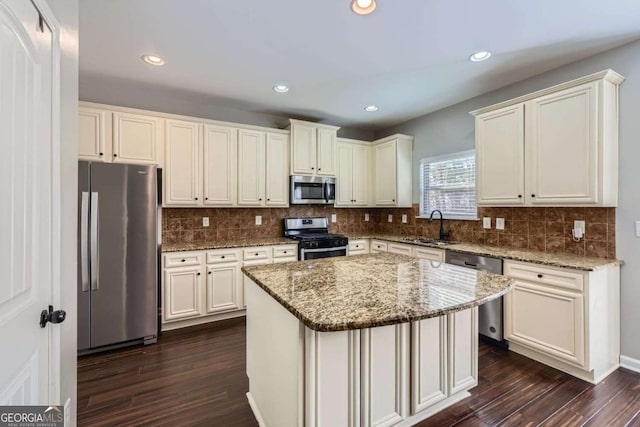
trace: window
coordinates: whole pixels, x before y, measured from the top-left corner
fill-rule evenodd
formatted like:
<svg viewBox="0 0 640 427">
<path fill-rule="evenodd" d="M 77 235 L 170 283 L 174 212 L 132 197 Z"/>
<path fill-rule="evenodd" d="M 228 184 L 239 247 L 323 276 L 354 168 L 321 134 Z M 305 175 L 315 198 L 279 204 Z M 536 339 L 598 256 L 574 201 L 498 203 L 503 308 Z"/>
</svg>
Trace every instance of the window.
<svg viewBox="0 0 640 427">
<path fill-rule="evenodd" d="M 440 210 L 446 219 L 477 219 L 475 180 L 476 175 L 475 154 L 474 150 L 469 150 L 448 155 L 428 158 L 421 160 L 420 173 L 421 177 L 420 186 L 421 197 L 420 204 L 420 216 L 429 216 L 433 210 Z"/>
</svg>

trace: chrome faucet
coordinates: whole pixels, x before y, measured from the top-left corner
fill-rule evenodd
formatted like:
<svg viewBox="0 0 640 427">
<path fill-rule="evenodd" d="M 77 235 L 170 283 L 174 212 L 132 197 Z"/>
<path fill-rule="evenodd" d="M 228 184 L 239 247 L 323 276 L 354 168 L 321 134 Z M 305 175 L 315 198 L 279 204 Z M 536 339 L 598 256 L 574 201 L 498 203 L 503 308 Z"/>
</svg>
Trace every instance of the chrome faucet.
<svg viewBox="0 0 640 427">
<path fill-rule="evenodd" d="M 443 226 L 444 221 L 442 213 L 440 210 L 433 210 L 430 215 L 428 222 L 431 223 L 433 222 L 433 217 L 436 212 L 440 215 L 440 225 L 439 236 L 439 240 L 446 240 L 448 237 L 449 239 L 450 231 L 445 233 L 444 228 L 444 224 Z"/>
</svg>

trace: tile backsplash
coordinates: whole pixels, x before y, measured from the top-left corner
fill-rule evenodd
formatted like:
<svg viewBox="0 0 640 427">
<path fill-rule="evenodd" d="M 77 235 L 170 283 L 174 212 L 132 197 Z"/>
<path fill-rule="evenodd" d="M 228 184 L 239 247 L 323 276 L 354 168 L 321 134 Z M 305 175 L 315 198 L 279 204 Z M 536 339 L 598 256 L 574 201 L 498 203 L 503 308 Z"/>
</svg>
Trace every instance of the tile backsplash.
<svg viewBox="0 0 640 427">
<path fill-rule="evenodd" d="M 283 219 L 287 217 L 308 216 L 329 216 L 336 214 L 338 222 L 330 224 L 330 232 L 360 234 L 379 233 L 438 238 L 439 221 L 429 224 L 426 219 L 416 218 L 420 207 L 416 204 L 412 208 L 374 209 L 361 208 L 339 209 L 332 207 L 298 207 L 269 209 L 263 208 L 213 208 L 209 209 L 163 208 L 163 241 L 168 244 L 182 242 L 211 242 L 228 239 L 240 239 L 248 237 L 278 237 L 283 235 Z M 484 244 L 557 253 L 567 253 L 595 257 L 615 258 L 615 208 L 483 208 L 478 209 L 479 221 L 445 220 L 445 230 L 451 230 L 451 239 L 455 241 Z M 586 228 L 584 240 L 574 243 L 571 233 L 574 220 L 586 220 Z M 486 231 L 482 227 L 482 217 L 492 217 L 492 229 Z M 505 230 L 495 230 L 495 218 L 505 218 Z M 202 217 L 209 217 L 210 227 L 202 227 Z M 262 225 L 255 225 L 255 215 L 262 215 Z M 407 223 L 402 223 L 402 215 L 407 215 Z M 370 221 L 365 222 L 365 213 L 369 213 Z M 388 215 L 392 215 L 392 222 L 388 222 Z"/>
</svg>

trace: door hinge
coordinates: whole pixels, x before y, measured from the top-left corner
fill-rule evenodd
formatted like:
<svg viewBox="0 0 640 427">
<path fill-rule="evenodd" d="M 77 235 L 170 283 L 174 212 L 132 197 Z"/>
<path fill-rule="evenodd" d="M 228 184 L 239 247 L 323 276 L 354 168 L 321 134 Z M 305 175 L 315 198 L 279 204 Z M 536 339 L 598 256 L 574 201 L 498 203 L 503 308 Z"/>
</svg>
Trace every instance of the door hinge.
<svg viewBox="0 0 640 427">
<path fill-rule="evenodd" d="M 42 310 L 40 317 L 40 321 L 39 323 L 41 328 L 43 328 L 49 323 L 53 323 L 55 324 L 64 322 L 66 318 L 66 312 L 63 310 L 53 310 L 53 306 L 49 305 L 47 310 Z"/>
</svg>

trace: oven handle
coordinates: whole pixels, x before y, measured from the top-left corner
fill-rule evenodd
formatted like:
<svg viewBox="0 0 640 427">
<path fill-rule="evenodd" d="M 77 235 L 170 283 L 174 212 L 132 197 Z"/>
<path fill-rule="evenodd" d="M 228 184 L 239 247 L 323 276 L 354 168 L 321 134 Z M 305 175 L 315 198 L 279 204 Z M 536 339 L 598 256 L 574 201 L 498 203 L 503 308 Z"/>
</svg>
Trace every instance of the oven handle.
<svg viewBox="0 0 640 427">
<path fill-rule="evenodd" d="M 326 248 L 312 249 L 302 249 L 303 253 L 310 253 L 325 252 L 329 252 L 343 250 L 347 249 L 347 246 L 341 246 L 339 247 Z"/>
<path fill-rule="evenodd" d="M 326 204 L 327 203 L 331 202 L 329 201 L 335 199 L 335 191 L 336 190 L 332 191 L 330 185 L 334 185 L 328 181 L 324 181 L 323 184 L 323 193 Z"/>
</svg>

